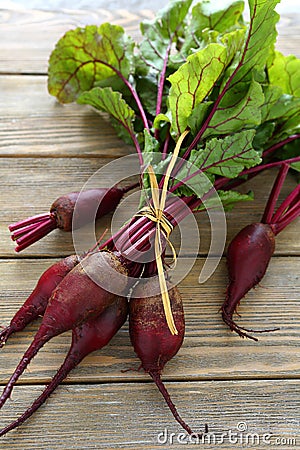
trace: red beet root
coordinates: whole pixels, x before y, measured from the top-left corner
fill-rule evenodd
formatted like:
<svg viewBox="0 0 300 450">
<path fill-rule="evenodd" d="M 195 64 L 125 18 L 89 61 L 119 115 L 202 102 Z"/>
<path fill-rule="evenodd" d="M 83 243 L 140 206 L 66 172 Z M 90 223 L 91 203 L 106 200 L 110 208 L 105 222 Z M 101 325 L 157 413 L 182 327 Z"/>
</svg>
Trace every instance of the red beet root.
<svg viewBox="0 0 300 450">
<path fill-rule="evenodd" d="M 17 312 L 12 319 L 9 326 L 3 329 L 0 333 L 0 348 L 5 344 L 9 336 L 14 333 L 23 330 L 27 325 L 35 320 L 40 316 L 43 315 L 53 291 L 62 280 L 78 263 L 79 259 L 76 255 L 72 255 L 63 259 L 60 261 L 54 264 L 43 273 L 33 291 L 22 306 Z"/>
<path fill-rule="evenodd" d="M 142 363 L 141 367 L 150 374 L 164 398 L 170 409 L 174 417 L 179 423 L 189 434 L 193 434 L 192 430 L 183 420 L 179 415 L 161 379 L 161 373 L 166 363 L 175 356 L 182 344 L 184 337 L 185 325 L 182 301 L 178 288 L 174 287 L 169 291 L 169 296 L 173 315 L 178 334 L 172 335 L 168 327 L 165 316 L 161 295 L 151 296 L 153 292 L 154 281 L 141 281 L 134 291 L 134 296 L 130 299 L 129 310 L 129 328 L 131 341 L 135 351 Z"/>
<path fill-rule="evenodd" d="M 57 224 L 58 228 L 64 231 L 72 231 L 72 223 L 74 216 L 74 209 L 80 193 L 80 203 L 76 205 L 76 209 L 77 215 L 75 219 L 78 226 L 82 226 L 86 224 L 92 212 L 96 213 L 96 219 L 103 216 L 116 208 L 125 193 L 125 189 L 114 187 L 110 189 L 92 189 L 80 192 L 75 192 L 58 198 L 52 205 L 49 213 L 54 216 Z"/>
<path fill-rule="evenodd" d="M 232 318 L 241 300 L 249 290 L 256 286 L 261 281 L 265 274 L 270 260 L 275 248 L 275 236 L 300 215 L 300 184 L 292 191 L 275 211 L 275 207 L 282 187 L 289 169 L 289 165 L 284 163 L 281 167 L 272 189 L 262 218 L 261 223 L 255 223 L 247 226 L 238 233 L 229 245 L 227 255 L 227 262 L 229 278 L 229 284 L 225 301 L 221 308 L 223 320 L 230 328 L 242 337 L 247 337 L 254 340 L 258 340 L 246 332 L 266 332 L 278 330 L 278 328 L 270 330 L 252 330 L 244 328 L 236 324 Z"/>
<path fill-rule="evenodd" d="M 94 276 L 98 283 L 105 282 L 105 287 L 109 281 L 113 287 L 117 283 L 124 283 L 119 288 L 125 291 L 126 285 L 126 278 L 127 272 L 118 259 L 114 254 L 106 252 L 96 252 L 85 257 L 82 262 L 73 268 L 64 278 L 53 292 L 46 308 L 42 322 L 34 338 L 32 343 L 27 350 L 7 384 L 0 398 L 0 406 L 1 408 L 9 397 L 14 385 L 20 376 L 41 347 L 53 337 L 58 335 L 68 330 L 73 329 L 98 316 L 103 312 L 105 308 L 111 305 L 117 298 L 116 294 L 110 292 L 94 282 L 89 276 Z M 120 273 L 124 275 L 122 282 L 116 279 L 116 273 Z"/>
<path fill-rule="evenodd" d="M 247 226 L 239 232 L 231 242 L 228 248 L 227 255 L 227 263 L 229 279 L 229 284 L 227 291 L 226 299 L 222 306 L 222 316 L 225 323 L 242 337 L 248 337 L 255 340 L 256 339 L 244 332 L 232 319 L 234 313 L 241 300 L 249 290 L 258 284 L 264 276 L 275 248 L 275 236 L 270 225 L 259 223 L 255 223 Z M 245 330 L 249 332 L 254 330 Z"/>
<path fill-rule="evenodd" d="M 128 311 L 128 307 L 126 298 L 118 297 L 115 302 L 104 310 L 99 317 L 93 319 L 74 329 L 72 335 L 72 341 L 70 349 L 61 367 L 42 393 L 26 411 L 16 420 L 4 428 L 0 432 L 0 437 L 13 429 L 18 427 L 28 419 L 47 399 L 56 388 L 66 377 L 72 369 L 73 369 L 89 354 L 104 347 L 116 333 L 126 320 Z"/>
<path fill-rule="evenodd" d="M 107 188 L 90 189 L 82 192 L 75 192 L 64 195 L 55 200 L 50 209 L 50 213 L 42 214 L 28 218 L 10 225 L 9 229 L 12 233 L 11 237 L 17 244 L 15 251 L 19 252 L 45 236 L 55 229 L 58 228 L 64 231 L 71 231 L 74 222 L 77 228 L 83 226 L 93 219 L 97 219 L 112 211 L 114 211 L 125 193 L 138 186 L 135 184 L 124 188 L 115 187 Z M 73 215 L 76 210 L 76 216 Z M 95 212 L 95 217 L 92 216 Z"/>
</svg>

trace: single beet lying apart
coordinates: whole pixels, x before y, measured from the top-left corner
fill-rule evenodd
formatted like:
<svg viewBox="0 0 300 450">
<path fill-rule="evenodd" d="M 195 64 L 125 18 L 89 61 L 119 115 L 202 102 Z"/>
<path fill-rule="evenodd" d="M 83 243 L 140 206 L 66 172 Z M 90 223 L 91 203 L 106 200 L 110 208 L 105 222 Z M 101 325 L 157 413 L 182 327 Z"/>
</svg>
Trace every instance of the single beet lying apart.
<svg viewBox="0 0 300 450">
<path fill-rule="evenodd" d="M 9 230 L 12 232 L 11 237 L 17 244 L 15 251 L 20 252 L 45 236 L 55 229 L 58 228 L 64 231 L 68 232 L 72 230 L 72 223 L 78 228 L 105 215 L 110 212 L 115 210 L 121 200 L 126 193 L 137 186 L 137 183 L 126 187 L 118 187 L 91 189 L 80 192 L 73 192 L 62 196 L 55 200 L 50 209 L 50 213 L 40 214 L 9 225 Z"/>
<path fill-rule="evenodd" d="M 175 286 L 170 289 L 169 295 L 173 317 L 178 333 L 172 335 L 166 321 L 161 294 L 153 295 L 154 289 L 157 291 L 157 286 L 158 282 L 150 279 L 146 281 L 142 280 L 135 288 L 129 303 L 129 328 L 131 341 L 135 351 L 141 362 L 141 367 L 150 375 L 163 396 L 174 417 L 183 428 L 190 434 L 194 434 L 191 429 L 180 416 L 175 406 L 172 401 L 166 388 L 161 379 L 161 373 L 166 363 L 175 356 L 183 343 L 185 328 L 185 324 L 183 306 L 181 296 L 179 290 Z"/>
<path fill-rule="evenodd" d="M 228 247 L 227 256 L 227 263 L 229 279 L 229 284 L 227 289 L 226 298 L 221 308 L 223 320 L 230 328 L 242 337 L 247 337 L 254 340 L 258 340 L 248 333 L 273 331 L 276 329 L 268 330 L 252 330 L 239 326 L 233 319 L 233 315 L 242 299 L 248 291 L 254 287 L 261 281 L 265 274 L 275 249 L 275 237 L 280 232 L 297 217 L 300 215 L 300 184 L 294 189 L 274 212 L 277 200 L 288 171 L 289 165 L 283 164 L 275 181 L 264 212 L 261 223 L 254 223 L 247 226 L 240 231 L 233 239 Z"/>
<path fill-rule="evenodd" d="M 128 308 L 127 299 L 123 297 L 117 297 L 112 304 L 105 309 L 98 317 L 94 318 L 75 328 L 72 333 L 72 341 L 70 349 L 63 363 L 58 371 L 51 381 L 46 387 L 42 393 L 24 413 L 20 417 L 0 431 L 0 436 L 2 436 L 11 430 L 18 427 L 34 413 L 47 399 L 56 388 L 66 377 L 72 369 L 73 369 L 89 354 L 104 347 L 116 333 L 126 320 L 128 312 Z"/>
<path fill-rule="evenodd" d="M 15 371 L 6 385 L 0 398 L 0 407 L 2 407 L 9 397 L 15 384 L 33 358 L 42 346 L 52 338 L 68 330 L 72 330 L 97 317 L 109 306 L 113 304 L 117 299 L 119 295 L 114 294 L 112 287 L 118 285 L 119 292 L 125 291 L 127 284 L 127 270 L 120 262 L 118 258 L 111 252 L 98 252 L 89 254 L 67 274 L 53 291 L 45 309 L 41 324 L 31 344 L 23 356 Z"/>
<path fill-rule="evenodd" d="M 21 307 L 16 313 L 8 326 L 3 329 L 0 333 L 0 348 L 5 344 L 9 336 L 16 332 L 22 331 L 26 326 L 44 314 L 47 305 L 53 291 L 67 274 L 79 263 L 79 257 L 75 255 L 72 255 L 61 260 L 50 267 L 41 275 L 35 288 Z"/>
</svg>

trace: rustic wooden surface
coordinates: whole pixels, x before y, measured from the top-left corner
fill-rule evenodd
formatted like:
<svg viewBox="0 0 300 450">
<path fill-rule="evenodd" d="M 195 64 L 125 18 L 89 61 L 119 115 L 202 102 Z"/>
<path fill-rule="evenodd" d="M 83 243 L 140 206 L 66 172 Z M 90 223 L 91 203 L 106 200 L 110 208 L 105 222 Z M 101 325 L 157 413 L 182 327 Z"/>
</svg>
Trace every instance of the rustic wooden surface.
<svg viewBox="0 0 300 450">
<path fill-rule="evenodd" d="M 58 38 L 68 29 L 80 25 L 110 21 L 123 25 L 133 37 L 138 37 L 137 21 L 152 17 L 152 11 L 143 11 L 138 15 L 123 10 L 113 14 L 107 11 L 23 11 L 0 10 L 0 178 L 1 186 L 0 209 L 1 213 L 0 236 L 0 321 L 5 326 L 33 287 L 40 273 L 61 256 L 72 253 L 72 239 L 67 233 L 55 232 L 20 255 L 14 253 L 7 229 L 8 224 L 20 218 L 43 211 L 61 193 L 79 189 L 95 170 L 114 158 L 129 154 L 133 150 L 119 141 L 105 119 L 85 108 L 77 106 L 60 106 L 48 95 L 46 73 L 49 54 Z M 198 275 L 208 249 L 207 218 L 198 216 L 201 233 L 199 256 L 193 269 L 180 285 L 185 305 L 187 328 L 184 345 L 174 360 L 165 367 L 164 379 L 182 416 L 197 430 L 207 423 L 212 433 L 238 432 L 237 424 L 246 424 L 248 433 L 257 433 L 260 437 L 260 443 L 230 443 L 227 439 L 221 448 L 259 448 L 271 446 L 261 440 L 265 433 L 272 433 L 271 443 L 278 448 L 300 448 L 300 399 L 299 394 L 300 360 L 299 350 L 300 320 L 299 304 L 300 282 L 299 276 L 300 258 L 299 220 L 291 225 L 277 240 L 276 252 L 261 286 L 249 294 L 239 309 L 245 326 L 259 328 L 281 326 L 279 331 L 261 336 L 258 343 L 237 338 L 223 325 L 218 310 L 223 300 L 226 287 L 226 267 L 223 259 L 215 273 L 204 286 L 198 284 Z M 158 441 L 157 436 L 167 428 L 169 433 L 181 433 L 156 389 L 144 373 L 121 370 L 139 366 L 130 344 L 127 323 L 107 348 L 88 357 L 65 381 L 39 412 L 18 430 L 12 432 L 0 441 L 7 449 L 28 449 L 153 448 L 159 446 L 166 448 L 196 448 L 186 443 Z M 64 358 L 70 341 L 70 334 L 66 333 L 50 342 L 33 361 L 1 413 L 0 427 L 8 424 L 39 394 Z M 0 353 L 0 382 L 3 386 L 38 328 L 36 322 L 10 341 Z M 228 241 L 244 225 L 259 218 L 268 193 L 258 194 L 255 202 L 241 205 L 228 215 Z M 282 17 L 279 27 L 278 47 L 285 53 L 300 55 L 300 15 Z M 242 189 L 255 191 L 275 177 L 275 171 L 256 178 Z M 99 231 L 105 229 L 109 222 L 109 216 L 100 222 Z M 294 180 L 290 177 L 284 192 L 293 186 Z M 215 448 L 218 444 L 205 443 L 201 448 Z"/>
</svg>

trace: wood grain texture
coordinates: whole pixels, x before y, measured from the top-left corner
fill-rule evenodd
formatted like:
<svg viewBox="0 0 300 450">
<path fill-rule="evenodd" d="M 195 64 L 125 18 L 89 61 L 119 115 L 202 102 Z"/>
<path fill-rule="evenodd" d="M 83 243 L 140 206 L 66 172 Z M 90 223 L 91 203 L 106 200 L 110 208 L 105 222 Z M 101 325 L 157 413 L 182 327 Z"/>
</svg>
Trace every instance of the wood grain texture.
<svg viewBox="0 0 300 450">
<path fill-rule="evenodd" d="M 0 40 L 1 44 L 0 57 L 0 73 L 46 74 L 47 70 L 48 59 L 50 54 L 59 38 L 63 36 L 65 32 L 76 27 L 95 24 L 99 25 L 104 22 L 115 23 L 124 27 L 127 33 L 131 35 L 134 39 L 139 39 L 139 22 L 144 19 L 153 18 L 153 12 L 146 10 L 137 13 L 124 10 L 113 12 L 103 9 L 91 11 L 62 10 L 58 11 L 22 10 L 16 11 L 0 9 Z M 47 33 L 43 32 L 46 28 Z"/>
<path fill-rule="evenodd" d="M 47 78 L 42 76 L 0 76 L 0 90 L 1 94 L 0 113 L 0 137 L 1 141 L 0 156 L 55 157 L 59 156 L 70 157 L 119 157 L 130 153 L 134 150 L 117 138 L 116 133 L 110 124 L 105 114 L 100 115 L 88 107 L 76 105 L 61 105 L 47 93 Z"/>
<path fill-rule="evenodd" d="M 145 10 L 138 13 L 121 10 L 113 13 L 107 10 L 81 11 L 42 11 L 38 10 L 22 11 L 14 11 L 2 9 L 0 13 L 0 40 L 1 44 L 0 57 L 0 73 L 46 74 L 47 70 L 47 64 L 49 56 L 59 38 L 69 29 L 90 24 L 100 24 L 107 21 L 121 25 L 137 42 L 140 38 L 139 22 L 144 19 L 154 18 L 153 12 Z M 277 48 L 286 54 L 293 53 L 300 57 L 300 35 L 299 30 L 300 14 L 282 16 L 278 26 L 279 35 L 277 44 Z M 47 29 L 47 33 L 44 33 L 43 29 Z"/>
<path fill-rule="evenodd" d="M 18 430 L 13 431 L 2 439 L 3 445 L 11 450 L 53 449 L 115 449 L 119 448 L 150 449 L 158 447 L 169 449 L 190 448 L 200 448 L 207 449 L 220 447 L 231 450 L 235 448 L 248 448 L 255 449 L 268 448 L 272 445 L 263 443 L 263 435 L 268 435 L 267 439 L 277 448 L 299 448 L 300 437 L 299 430 L 299 409 L 298 382 L 293 380 L 286 381 L 284 388 L 284 398 L 282 394 L 283 387 L 281 381 L 260 381 L 253 380 L 245 382 L 237 381 L 218 382 L 214 381 L 181 383 L 176 382 L 166 383 L 178 409 L 186 421 L 197 431 L 202 431 L 204 421 L 208 424 L 211 435 L 216 434 L 217 444 L 209 443 L 207 435 L 204 444 L 188 445 L 189 441 L 172 417 L 155 387 L 152 383 L 77 385 L 60 387 L 44 406 Z M 41 391 L 41 386 L 24 386 L 15 388 L 14 400 L 3 408 L 1 425 L 7 424 L 21 413 L 24 409 Z M 235 444 L 227 438 L 220 445 L 221 434 L 227 432 L 238 433 L 237 427 L 246 424 L 247 429 L 242 438 L 242 443 Z M 165 433 L 169 438 L 167 443 L 163 445 L 163 434 L 158 441 L 158 433 Z M 247 433 L 254 434 L 254 443 L 247 439 Z M 280 445 L 285 439 L 295 445 Z M 177 438 L 186 440 L 184 444 L 177 442 Z M 175 433 L 172 440 L 171 433 Z"/>
<path fill-rule="evenodd" d="M 183 347 L 178 354 L 166 367 L 163 375 L 168 379 L 178 379 L 182 380 L 195 379 L 269 378 L 300 377 L 300 357 L 299 350 L 300 316 L 299 306 L 300 282 L 299 276 L 300 262 L 298 258 L 286 258 L 274 257 L 267 273 L 260 287 L 249 293 L 242 302 L 239 311 L 242 317 L 237 321 L 246 327 L 260 329 L 280 327 L 280 331 L 259 335 L 259 343 L 241 339 L 229 331 L 222 321 L 218 311 L 223 301 L 226 288 L 227 279 L 225 261 L 222 261 L 214 274 L 204 285 L 199 285 L 198 278 L 204 259 L 198 259 L 188 276 L 181 282 L 179 287 L 183 297 L 186 321 L 186 335 Z M 130 371 L 122 373 L 123 369 L 138 367 L 139 363 L 135 356 L 130 343 L 127 323 L 109 345 L 104 349 L 88 357 L 67 379 L 76 382 L 146 379 L 144 374 Z M 2 276 L 0 280 L 0 309 L 1 325 L 6 325 L 35 285 L 40 273 L 52 264 L 53 260 L 2 260 L 0 263 Z M 62 361 L 70 344 L 70 332 L 56 338 L 44 348 L 31 364 L 29 369 L 22 378 L 22 383 L 43 382 L 48 381 Z M 12 338 L 0 353 L 0 384 L 4 383 L 29 344 L 38 326 L 37 322 Z"/>
</svg>

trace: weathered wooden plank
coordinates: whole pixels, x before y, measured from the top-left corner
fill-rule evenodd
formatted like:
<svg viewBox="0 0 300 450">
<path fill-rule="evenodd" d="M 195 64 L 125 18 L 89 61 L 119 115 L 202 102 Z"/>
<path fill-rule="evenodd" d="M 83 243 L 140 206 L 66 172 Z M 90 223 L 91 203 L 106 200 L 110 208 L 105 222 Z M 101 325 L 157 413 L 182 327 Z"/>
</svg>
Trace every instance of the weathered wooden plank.
<svg viewBox="0 0 300 450">
<path fill-rule="evenodd" d="M 260 287 L 249 293 L 240 306 L 239 311 L 242 317 L 238 322 L 249 328 L 262 329 L 280 327 L 280 331 L 259 335 L 259 343 L 241 339 L 229 331 L 222 321 L 218 311 L 224 299 L 227 280 L 225 261 L 222 261 L 214 274 L 204 285 L 199 285 L 198 278 L 204 259 L 198 259 L 193 268 L 179 286 L 183 297 L 186 320 L 186 337 L 182 348 L 174 359 L 167 364 L 164 373 L 165 379 L 196 379 L 279 378 L 300 376 L 299 336 L 300 332 L 300 315 L 299 306 L 300 282 L 299 275 L 300 263 L 299 258 L 289 257 L 273 257 L 269 269 Z M 123 373 L 121 370 L 139 366 L 130 344 L 127 323 L 106 348 L 88 357 L 69 377 L 69 381 L 76 382 L 120 380 L 143 380 L 148 378 L 144 374 L 130 371 Z M 53 260 L 0 260 L 0 311 L 1 325 L 6 325 L 35 285 L 40 273 L 52 264 Z M 20 381 L 27 383 L 48 381 L 62 362 L 70 343 L 70 332 L 52 340 L 34 360 Z M 12 372 L 22 354 L 31 341 L 38 326 L 36 322 L 19 334 L 11 338 L 0 354 L 0 384 L 4 383 Z"/>
<path fill-rule="evenodd" d="M 152 449 L 157 447 L 170 448 L 195 448 L 195 443 L 191 444 L 188 437 L 176 423 L 165 405 L 154 385 L 147 383 L 132 384 L 76 385 L 60 387 L 42 408 L 20 428 L 1 438 L 3 445 L 12 450 L 23 449 L 86 449 L 97 448 L 114 449 L 119 448 Z M 202 431 L 204 421 L 208 424 L 210 432 L 199 445 L 204 449 L 217 448 L 220 444 L 224 449 L 243 448 L 252 448 L 257 449 L 274 447 L 279 448 L 298 448 L 300 439 L 299 430 L 299 409 L 298 380 L 286 380 L 283 390 L 281 381 L 250 381 L 245 382 L 236 381 L 224 382 L 209 381 L 203 382 L 167 383 L 171 395 L 181 414 L 195 431 Z M 3 407 L 1 425 L 5 425 L 17 417 L 41 390 L 41 386 L 17 387 L 13 397 L 14 401 Z M 230 429 L 232 434 L 229 439 Z"/>
<path fill-rule="evenodd" d="M 74 156 L 79 157 L 119 157 L 130 153 L 134 150 L 117 138 L 116 133 L 108 121 L 107 116 L 98 114 L 87 107 L 81 106 L 75 104 L 62 106 L 52 97 L 47 93 L 47 79 L 43 76 L 0 76 L 0 90 L 1 94 L 0 113 L 0 156 L 6 155 L 40 157 Z"/>
<path fill-rule="evenodd" d="M 104 22 L 109 22 L 118 24 L 124 27 L 129 34 L 135 39 L 138 39 L 139 33 L 139 22 L 144 19 L 153 17 L 153 12 L 147 10 L 143 10 L 139 12 L 130 12 L 125 10 L 113 11 L 101 9 L 91 11 L 85 10 L 46 11 L 36 10 L 12 10 L 0 9 L 0 40 L 1 44 L 0 57 L 0 73 L 46 73 L 49 56 L 57 41 L 65 32 L 78 26 L 83 26 L 91 24 L 99 25 Z M 46 34 L 43 30 L 47 30 Z"/>
<path fill-rule="evenodd" d="M 1 188 L 0 207 L 1 214 L 0 235 L 0 256 L 14 257 L 13 245 L 7 228 L 9 224 L 26 217 L 46 211 L 57 197 L 65 193 L 81 190 L 83 186 L 96 171 L 111 160 L 99 158 L 48 158 L 1 158 L 0 173 Z M 270 171 L 256 177 L 240 189 L 241 192 L 246 192 L 251 189 L 256 193 L 256 200 L 238 205 L 233 211 L 227 214 L 228 242 L 244 225 L 260 220 L 276 171 Z M 70 254 L 73 252 L 72 237 L 70 233 L 65 233 L 57 230 L 21 254 L 26 255 L 53 256 Z M 295 220 L 277 239 L 276 254 L 300 254 L 300 243 L 298 229 L 300 220 Z M 203 212 L 196 216 L 200 229 L 200 254 L 207 254 L 210 243 L 210 226 L 208 217 Z M 129 217 L 130 211 L 134 213 L 138 207 L 138 200 L 135 196 L 132 201 L 126 204 L 118 210 L 120 226 Z M 110 215 L 99 220 L 98 229 L 99 236 L 110 224 Z M 288 193 L 296 183 L 291 175 L 282 192 L 282 197 Z M 101 174 L 101 186 L 111 186 L 112 181 L 110 173 L 106 176 Z M 197 246 L 186 236 L 186 251 L 197 252 Z M 180 241 L 179 232 L 175 229 L 173 236 L 174 242 L 178 245 Z M 128 174 L 127 170 L 118 169 L 120 173 L 120 179 L 126 179 Z"/>
<path fill-rule="evenodd" d="M 100 24 L 107 21 L 122 25 L 133 38 L 138 40 L 140 36 L 139 29 L 139 22 L 144 19 L 154 17 L 153 12 L 146 10 L 138 12 L 120 11 L 112 12 L 107 10 L 79 11 L 46 11 L 34 10 L 14 11 L 2 9 L 0 13 L 0 40 L 1 44 L 0 57 L 0 73 L 46 73 L 49 55 L 58 39 L 69 29 L 90 24 Z M 300 22 L 300 14 L 282 15 L 278 28 L 279 34 L 277 48 L 286 53 L 292 53 L 299 56 L 300 40 L 299 26 Z M 47 33 L 41 32 L 41 27 L 47 29 Z"/>
</svg>

